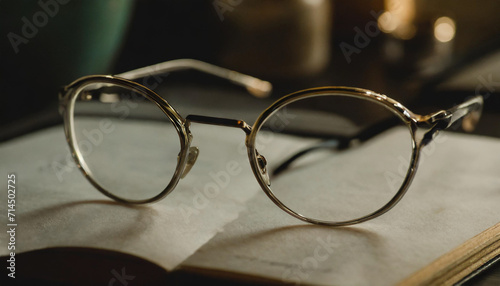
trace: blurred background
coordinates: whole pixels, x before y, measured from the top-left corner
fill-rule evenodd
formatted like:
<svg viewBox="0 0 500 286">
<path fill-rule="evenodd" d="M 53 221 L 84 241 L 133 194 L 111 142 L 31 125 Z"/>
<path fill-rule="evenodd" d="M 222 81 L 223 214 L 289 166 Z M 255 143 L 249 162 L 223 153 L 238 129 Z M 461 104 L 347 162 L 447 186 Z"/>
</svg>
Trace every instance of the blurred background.
<svg viewBox="0 0 500 286">
<path fill-rule="evenodd" d="M 336 85 L 362 87 L 386 94 L 421 112 L 448 107 L 473 94 L 482 94 L 486 100 L 485 115 L 476 133 L 500 136 L 498 124 L 500 81 L 500 19 L 497 15 L 500 5 L 499 1 L 403 0 L 348 1 L 312 0 L 168 0 L 106 0 L 43 0 L 39 1 L 0 1 L 0 27 L 2 38 L 0 42 L 0 140 L 4 141 L 35 130 L 63 122 L 57 111 L 57 96 L 59 88 L 82 76 L 92 74 L 114 74 L 172 59 L 185 58 L 197 59 L 252 75 L 273 82 L 274 88 L 272 99 L 256 104 L 259 108 L 292 91 L 324 85 Z M 162 86 L 154 90 L 167 98 L 185 116 L 192 109 L 208 109 L 225 104 L 229 110 L 249 112 L 243 118 L 251 124 L 259 112 L 250 110 L 252 98 L 239 89 L 221 80 L 191 71 L 161 77 Z"/>
</svg>

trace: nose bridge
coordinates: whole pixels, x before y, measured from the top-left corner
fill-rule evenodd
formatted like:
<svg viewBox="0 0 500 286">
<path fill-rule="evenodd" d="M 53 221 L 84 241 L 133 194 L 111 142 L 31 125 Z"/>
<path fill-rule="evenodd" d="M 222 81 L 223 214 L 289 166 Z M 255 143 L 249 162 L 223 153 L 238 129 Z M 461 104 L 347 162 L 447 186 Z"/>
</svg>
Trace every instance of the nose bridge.
<svg viewBox="0 0 500 286">
<path fill-rule="evenodd" d="M 248 135 L 252 132 L 252 127 L 245 122 L 241 120 L 214 117 L 198 115 L 189 115 L 186 117 L 186 121 L 191 122 L 195 122 L 205 124 L 223 126 L 239 128 L 241 129 Z"/>
</svg>

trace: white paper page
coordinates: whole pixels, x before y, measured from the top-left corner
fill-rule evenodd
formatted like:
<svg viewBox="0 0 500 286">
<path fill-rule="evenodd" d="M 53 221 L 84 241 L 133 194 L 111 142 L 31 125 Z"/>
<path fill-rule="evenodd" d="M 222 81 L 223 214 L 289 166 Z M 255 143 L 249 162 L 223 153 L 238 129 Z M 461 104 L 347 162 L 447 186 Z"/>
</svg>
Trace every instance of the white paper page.
<svg viewBox="0 0 500 286">
<path fill-rule="evenodd" d="M 244 144 L 245 133 L 238 129 L 193 124 L 191 129 L 194 136 L 193 146 L 199 146 L 200 154 L 195 165 L 186 178 L 182 179 L 174 191 L 160 202 L 134 207 L 116 203 L 103 195 L 90 184 L 74 164 L 70 156 L 62 125 L 19 138 L 0 145 L 0 184 L 3 191 L 0 208 L 0 220 L 7 223 L 7 176 L 11 173 L 16 173 L 16 253 L 43 248 L 64 246 L 101 248 L 128 253 L 151 261 L 170 271 L 209 240 L 230 221 L 234 220 L 245 207 L 246 201 L 254 195 L 259 189 L 249 165 Z M 9 239 L 4 222 L 4 231 L 0 232 L 0 241 L 5 242 Z M 0 252 L 1 256 L 9 254 L 7 247 L 1 247 Z M 126 168 L 117 164 L 116 168 Z"/>
<path fill-rule="evenodd" d="M 306 224 L 288 215 L 272 203 L 262 191 L 248 203 L 248 208 L 239 217 L 224 228 L 224 232 L 220 233 L 185 262 L 183 266 L 215 269 L 266 277 L 286 282 L 320 285 L 392 285 L 404 279 L 477 234 L 499 222 L 500 216 L 500 140 L 476 136 L 444 133 L 424 151 L 418 172 L 410 188 L 400 203 L 387 213 L 373 220 L 349 227 L 332 228 Z M 371 142 L 365 144 L 397 144 L 383 137 L 381 142 Z M 373 157 L 372 161 L 375 165 L 379 158 Z"/>
</svg>

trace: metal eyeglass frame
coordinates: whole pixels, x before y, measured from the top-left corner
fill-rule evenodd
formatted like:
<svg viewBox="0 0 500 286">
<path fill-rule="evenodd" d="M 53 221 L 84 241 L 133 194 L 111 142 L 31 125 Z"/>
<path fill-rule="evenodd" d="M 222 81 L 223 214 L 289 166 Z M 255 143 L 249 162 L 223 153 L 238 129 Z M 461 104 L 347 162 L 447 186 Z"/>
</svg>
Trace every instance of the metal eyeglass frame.
<svg viewBox="0 0 500 286">
<path fill-rule="evenodd" d="M 140 204 L 149 203 L 162 199 L 173 190 L 181 178 L 185 177 L 197 159 L 198 151 L 197 147 L 191 147 L 192 137 L 189 127 L 192 122 L 206 124 L 240 128 L 245 132 L 246 136 L 245 142 L 251 168 L 259 184 L 269 198 L 279 207 L 289 214 L 303 221 L 319 225 L 336 226 L 351 225 L 372 219 L 383 214 L 396 205 L 404 195 L 416 173 L 421 149 L 431 141 L 439 131 L 446 129 L 460 121 L 465 131 L 472 131 L 481 115 L 483 100 L 482 96 L 474 96 L 463 103 L 447 110 L 443 110 L 427 115 L 419 115 L 412 112 L 401 104 L 385 95 L 364 89 L 348 87 L 322 87 L 303 90 L 285 96 L 276 101 L 259 116 L 252 127 L 242 120 L 229 119 L 198 115 L 189 115 L 184 118 L 164 99 L 147 87 L 134 81 L 139 79 L 164 73 L 187 69 L 193 69 L 223 78 L 245 87 L 252 94 L 257 97 L 266 97 L 271 92 L 271 83 L 233 71 L 195 60 L 187 59 L 174 60 L 112 76 L 108 75 L 96 75 L 83 77 L 64 87 L 59 94 L 60 105 L 59 110 L 64 120 L 64 129 L 71 152 L 79 168 L 92 185 L 105 195 L 119 202 L 131 204 Z M 379 209 L 363 217 L 351 220 L 334 222 L 312 219 L 304 216 L 292 210 L 282 203 L 274 194 L 270 186 L 266 160 L 256 149 L 255 140 L 258 132 L 268 117 L 285 105 L 302 99 L 325 95 L 342 95 L 371 101 L 384 106 L 401 119 L 408 128 L 412 139 L 412 152 L 409 169 L 401 186 L 393 198 Z M 78 95 L 81 88 L 92 83 L 109 83 L 128 88 L 141 94 L 154 103 L 161 109 L 174 125 L 180 138 L 181 150 L 179 154 L 176 170 L 169 184 L 157 195 L 151 198 L 142 200 L 130 200 L 119 197 L 100 186 L 92 177 L 92 173 L 87 166 L 74 140 L 73 113 L 74 97 Z M 302 155 L 297 153 L 292 159 Z"/>
</svg>

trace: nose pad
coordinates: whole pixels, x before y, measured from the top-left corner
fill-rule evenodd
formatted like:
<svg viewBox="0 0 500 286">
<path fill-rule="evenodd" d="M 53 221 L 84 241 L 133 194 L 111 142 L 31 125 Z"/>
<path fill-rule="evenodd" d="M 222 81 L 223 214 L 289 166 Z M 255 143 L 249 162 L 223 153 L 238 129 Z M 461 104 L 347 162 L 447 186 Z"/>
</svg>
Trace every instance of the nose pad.
<svg viewBox="0 0 500 286">
<path fill-rule="evenodd" d="M 257 161 L 260 173 L 265 183 L 266 183 L 270 188 L 271 184 L 269 176 L 267 169 L 267 161 L 264 156 L 260 155 L 256 150 L 257 160 Z"/>
<path fill-rule="evenodd" d="M 189 148 L 189 151 L 186 165 L 181 176 L 181 178 L 184 178 L 189 172 L 193 166 L 199 154 L 199 150 L 198 148 L 193 146 Z"/>
</svg>

